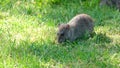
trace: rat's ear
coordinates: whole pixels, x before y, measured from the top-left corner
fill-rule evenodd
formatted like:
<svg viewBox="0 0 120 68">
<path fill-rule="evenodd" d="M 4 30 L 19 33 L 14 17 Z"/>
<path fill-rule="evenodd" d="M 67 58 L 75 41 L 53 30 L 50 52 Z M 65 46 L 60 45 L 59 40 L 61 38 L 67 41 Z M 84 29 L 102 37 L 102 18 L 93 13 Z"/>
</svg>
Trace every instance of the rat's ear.
<svg viewBox="0 0 120 68">
<path fill-rule="evenodd" d="M 66 24 L 66 28 L 69 29 L 70 27 L 70 25 L 68 24 Z"/>
</svg>

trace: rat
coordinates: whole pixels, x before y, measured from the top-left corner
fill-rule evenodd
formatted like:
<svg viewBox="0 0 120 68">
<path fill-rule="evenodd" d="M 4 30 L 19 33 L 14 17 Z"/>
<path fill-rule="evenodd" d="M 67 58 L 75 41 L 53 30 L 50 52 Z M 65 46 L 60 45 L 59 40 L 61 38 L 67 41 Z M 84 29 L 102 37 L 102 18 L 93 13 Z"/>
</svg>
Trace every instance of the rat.
<svg viewBox="0 0 120 68">
<path fill-rule="evenodd" d="M 88 34 L 92 34 L 94 30 L 94 24 L 93 20 L 89 15 L 85 14 L 79 14 L 77 15 L 70 20 L 67 24 L 59 24 L 58 26 L 57 39 L 58 43 L 61 43 L 66 41 L 67 40 L 71 41 L 72 42 L 78 38 L 82 37 L 83 35 L 84 37 L 84 33 L 85 35 L 87 31 Z"/>
</svg>

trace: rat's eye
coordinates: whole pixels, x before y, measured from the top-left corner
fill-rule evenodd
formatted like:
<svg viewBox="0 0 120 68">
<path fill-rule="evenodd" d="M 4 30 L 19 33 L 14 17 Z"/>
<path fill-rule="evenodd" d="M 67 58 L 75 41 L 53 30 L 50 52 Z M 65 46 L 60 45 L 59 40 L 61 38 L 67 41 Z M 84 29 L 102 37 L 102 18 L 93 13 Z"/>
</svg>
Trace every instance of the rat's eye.
<svg viewBox="0 0 120 68">
<path fill-rule="evenodd" d="M 62 33 L 61 36 L 64 36 L 64 33 Z"/>
</svg>

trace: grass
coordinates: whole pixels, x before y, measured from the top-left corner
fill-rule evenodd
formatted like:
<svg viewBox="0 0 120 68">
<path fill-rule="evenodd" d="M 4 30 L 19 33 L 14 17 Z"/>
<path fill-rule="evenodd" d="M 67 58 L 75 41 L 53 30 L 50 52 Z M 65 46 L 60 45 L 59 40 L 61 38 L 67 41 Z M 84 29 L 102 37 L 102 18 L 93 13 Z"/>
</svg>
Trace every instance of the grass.
<svg viewBox="0 0 120 68">
<path fill-rule="evenodd" d="M 99 7 L 99 1 L 95 0 L 97 1 L 92 0 L 89 2 L 90 1 L 76 0 L 77 1 L 71 0 L 71 2 L 70 2 L 66 0 L 39 0 L 8 0 L 3 0 L 5 1 L 0 0 L 0 68 L 119 68 L 120 66 L 120 13 L 118 10 L 107 7 Z M 81 40 L 77 40 L 73 43 L 57 44 L 55 40 L 57 28 L 57 24 L 60 23 L 66 23 L 74 16 L 80 13 L 84 13 L 88 14 L 94 19 L 95 23 L 95 29 L 96 35 L 93 36 L 93 38 L 85 39 Z"/>
</svg>

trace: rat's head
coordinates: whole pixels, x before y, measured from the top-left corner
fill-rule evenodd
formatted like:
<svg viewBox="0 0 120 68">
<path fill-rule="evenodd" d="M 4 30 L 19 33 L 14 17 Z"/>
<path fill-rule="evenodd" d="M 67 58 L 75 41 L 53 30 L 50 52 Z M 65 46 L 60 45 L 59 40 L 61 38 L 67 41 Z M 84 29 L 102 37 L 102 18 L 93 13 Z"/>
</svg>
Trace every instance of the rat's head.
<svg viewBox="0 0 120 68">
<path fill-rule="evenodd" d="M 58 43 L 61 43 L 65 41 L 68 36 L 69 27 L 71 27 L 67 24 L 59 24 L 58 26 L 57 39 Z"/>
</svg>

